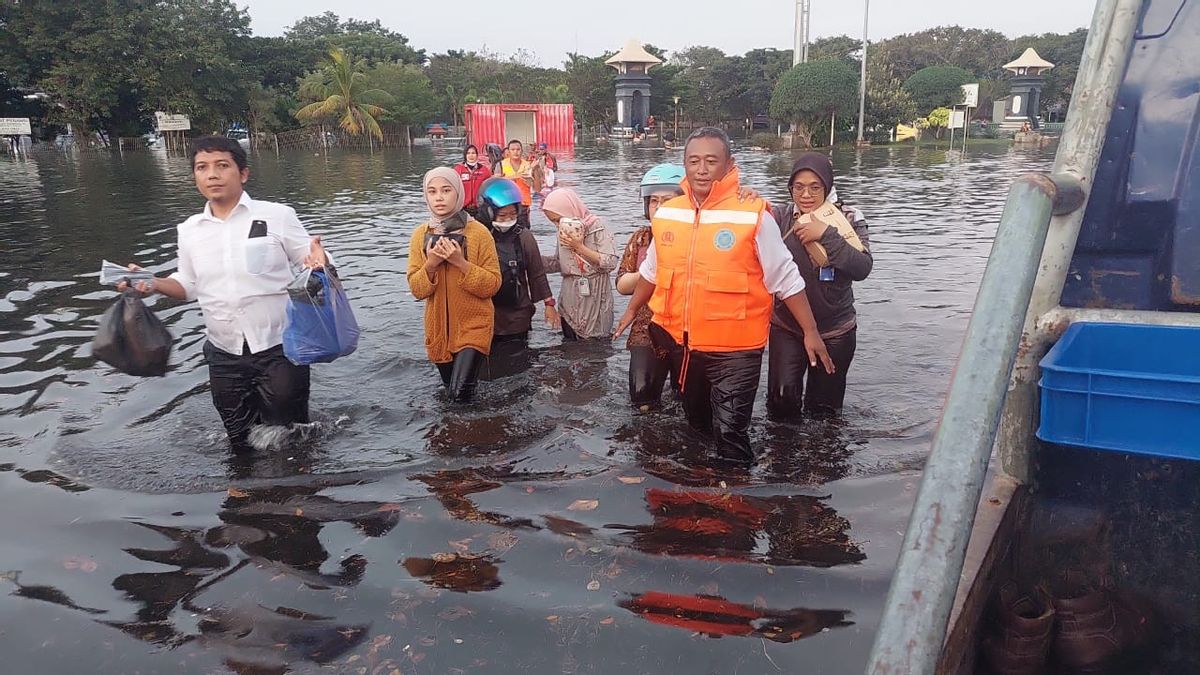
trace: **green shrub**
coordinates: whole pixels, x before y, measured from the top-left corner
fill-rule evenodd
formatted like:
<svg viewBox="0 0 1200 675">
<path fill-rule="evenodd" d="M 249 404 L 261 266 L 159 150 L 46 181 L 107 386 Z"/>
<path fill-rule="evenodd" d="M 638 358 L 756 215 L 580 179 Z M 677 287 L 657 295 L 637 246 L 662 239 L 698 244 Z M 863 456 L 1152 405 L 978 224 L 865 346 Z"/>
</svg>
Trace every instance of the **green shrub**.
<svg viewBox="0 0 1200 675">
<path fill-rule="evenodd" d="M 775 134 L 766 132 L 754 133 L 750 140 L 750 144 L 755 147 L 759 147 L 771 150 L 778 150 L 782 148 L 782 139 Z"/>
</svg>

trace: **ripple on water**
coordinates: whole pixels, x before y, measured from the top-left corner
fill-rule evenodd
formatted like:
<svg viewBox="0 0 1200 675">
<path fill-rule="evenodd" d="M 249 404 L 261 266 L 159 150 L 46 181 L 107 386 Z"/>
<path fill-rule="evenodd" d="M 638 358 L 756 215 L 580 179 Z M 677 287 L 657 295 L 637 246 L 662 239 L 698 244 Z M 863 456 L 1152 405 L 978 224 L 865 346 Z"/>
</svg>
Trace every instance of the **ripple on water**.
<svg viewBox="0 0 1200 675">
<path fill-rule="evenodd" d="M 876 269 L 858 286 L 859 341 L 843 418 L 792 425 L 767 421 L 758 400 L 753 438 L 761 460 L 749 470 L 712 459 L 670 399 L 658 410 L 635 412 L 625 402 L 626 351 L 606 344 L 565 345 L 538 324 L 527 362 L 490 364 L 476 403 L 467 409 L 446 403 L 423 348 L 421 311 L 405 280 L 408 235 L 425 217 L 419 177 L 457 152 L 255 156 L 250 194 L 288 202 L 335 253 L 364 334 L 358 353 L 313 371 L 313 424 L 296 432 L 263 431 L 253 454 L 230 456 L 209 398 L 200 314 L 195 305 L 151 304 L 178 340 L 167 378 L 127 378 L 91 361 L 88 341 L 114 294 L 94 284 L 99 260 L 136 261 L 160 273 L 174 268 L 175 225 L 199 208 L 186 160 L 157 153 L 63 156 L 47 153 L 0 165 L 0 244 L 7 257 L 0 279 L 0 491 L 20 518 L 0 519 L 0 587 L 0 647 L 21 672 L 60 672 L 86 661 L 96 673 L 211 671 L 270 672 L 312 664 L 420 672 L 770 672 L 779 669 L 861 673 L 910 504 L 1009 183 L 1019 173 L 1047 166 L 1048 157 L 982 150 L 966 154 L 892 147 L 835 155 L 839 192 L 869 219 Z M 642 220 L 635 187 L 646 168 L 675 156 L 648 148 L 609 146 L 564 154 L 559 179 L 579 190 L 622 245 Z M 782 200 L 791 157 L 743 152 L 738 156 L 745 181 Z M 533 227 L 545 252 L 554 246 L 549 223 L 535 212 Z"/>
</svg>

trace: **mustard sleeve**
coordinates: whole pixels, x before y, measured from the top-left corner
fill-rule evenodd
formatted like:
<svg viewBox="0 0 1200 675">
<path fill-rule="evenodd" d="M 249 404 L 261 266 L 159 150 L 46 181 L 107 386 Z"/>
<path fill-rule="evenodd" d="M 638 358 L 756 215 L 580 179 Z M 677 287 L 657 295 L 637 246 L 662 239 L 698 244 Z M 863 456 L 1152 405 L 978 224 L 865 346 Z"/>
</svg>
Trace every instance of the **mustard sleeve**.
<svg viewBox="0 0 1200 675">
<path fill-rule="evenodd" d="M 501 282 L 497 251 L 493 237 L 480 226 L 469 239 L 468 272 L 461 278 L 460 285 L 463 290 L 481 299 L 490 299 L 499 290 Z"/>
<path fill-rule="evenodd" d="M 427 226 L 422 225 L 414 231 L 410 244 L 410 250 L 408 260 L 407 276 L 411 292 L 416 299 L 424 300 L 432 296 L 437 282 L 429 278 L 424 267 L 426 259 L 423 245 Z"/>
</svg>

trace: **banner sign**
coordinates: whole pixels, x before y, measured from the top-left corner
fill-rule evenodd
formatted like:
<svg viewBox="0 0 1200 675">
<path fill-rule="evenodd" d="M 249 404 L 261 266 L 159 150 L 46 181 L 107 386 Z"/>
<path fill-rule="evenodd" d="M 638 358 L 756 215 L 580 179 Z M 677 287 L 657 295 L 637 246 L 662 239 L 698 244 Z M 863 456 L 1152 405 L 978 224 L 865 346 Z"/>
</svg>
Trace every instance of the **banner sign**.
<svg viewBox="0 0 1200 675">
<path fill-rule="evenodd" d="M 186 131 L 191 129 L 190 120 L 188 116 L 180 114 L 169 114 L 161 112 L 155 112 L 158 131 Z"/>
<path fill-rule="evenodd" d="M 0 118 L 0 135 L 32 135 L 30 118 Z"/>
</svg>

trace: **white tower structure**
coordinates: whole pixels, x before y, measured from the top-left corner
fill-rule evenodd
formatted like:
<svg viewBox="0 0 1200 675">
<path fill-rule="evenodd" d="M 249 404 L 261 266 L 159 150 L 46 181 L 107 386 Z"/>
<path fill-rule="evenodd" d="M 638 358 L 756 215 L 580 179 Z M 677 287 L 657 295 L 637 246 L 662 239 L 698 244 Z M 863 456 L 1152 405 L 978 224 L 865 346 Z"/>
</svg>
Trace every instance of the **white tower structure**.
<svg viewBox="0 0 1200 675">
<path fill-rule="evenodd" d="M 810 42 L 810 20 L 811 0 L 796 0 L 795 30 L 793 56 L 793 65 L 807 62 Z"/>
</svg>

